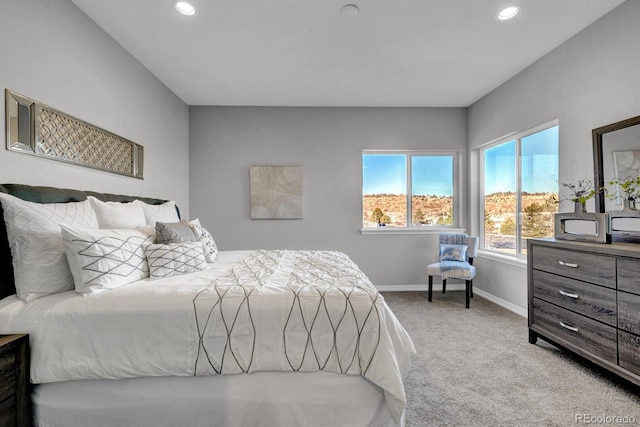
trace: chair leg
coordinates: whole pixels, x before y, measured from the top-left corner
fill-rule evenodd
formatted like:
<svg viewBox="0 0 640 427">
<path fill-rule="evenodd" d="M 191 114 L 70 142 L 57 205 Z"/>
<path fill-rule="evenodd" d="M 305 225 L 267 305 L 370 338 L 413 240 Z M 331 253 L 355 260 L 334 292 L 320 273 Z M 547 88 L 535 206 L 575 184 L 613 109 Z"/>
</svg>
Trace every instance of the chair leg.
<svg viewBox="0 0 640 427">
<path fill-rule="evenodd" d="M 465 305 L 467 309 L 470 307 L 470 302 L 471 282 L 470 280 L 466 280 L 465 293 Z"/>
<path fill-rule="evenodd" d="M 432 294 L 433 280 L 433 276 L 429 275 L 428 278 L 428 301 L 431 302 L 432 300 Z"/>
<path fill-rule="evenodd" d="M 442 282 L 442 293 L 445 294 L 446 290 L 446 279 L 443 279 Z"/>
<path fill-rule="evenodd" d="M 473 288 L 473 280 L 471 280 L 469 281 L 470 291 L 470 297 L 472 298 L 474 297 Z"/>
</svg>

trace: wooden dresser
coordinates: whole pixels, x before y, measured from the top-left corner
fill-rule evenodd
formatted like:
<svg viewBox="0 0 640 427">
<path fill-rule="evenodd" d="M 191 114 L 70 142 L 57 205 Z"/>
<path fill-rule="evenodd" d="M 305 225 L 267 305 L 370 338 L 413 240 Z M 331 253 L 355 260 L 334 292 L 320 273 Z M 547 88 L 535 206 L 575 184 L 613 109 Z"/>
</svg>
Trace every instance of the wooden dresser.
<svg viewBox="0 0 640 427">
<path fill-rule="evenodd" d="M 640 245 L 624 243 L 603 244 L 543 239 L 528 239 L 528 306 L 529 342 L 535 344 L 538 336 L 574 352 L 640 386 Z"/>
<path fill-rule="evenodd" d="M 0 427 L 11 427 L 15 426 L 24 427 L 31 425 L 31 407 L 29 379 L 29 346 L 28 335 L 19 334 L 15 335 L 0 335 Z"/>
</svg>

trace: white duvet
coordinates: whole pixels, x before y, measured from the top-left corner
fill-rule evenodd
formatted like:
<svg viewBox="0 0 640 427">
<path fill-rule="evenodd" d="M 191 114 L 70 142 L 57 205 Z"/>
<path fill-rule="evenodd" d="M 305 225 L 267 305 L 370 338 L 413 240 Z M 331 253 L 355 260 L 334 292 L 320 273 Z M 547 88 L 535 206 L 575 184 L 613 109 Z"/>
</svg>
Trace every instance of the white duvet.
<svg viewBox="0 0 640 427">
<path fill-rule="evenodd" d="M 41 298 L 26 304 L 12 296 L 0 301 L 0 333 L 29 333 L 31 344 L 31 379 L 33 383 L 88 379 L 235 374 L 262 371 L 325 371 L 362 376 L 383 389 L 389 411 L 397 422 L 405 406 L 403 380 L 407 375 L 415 350 L 410 338 L 368 279 L 347 256 L 339 252 L 319 251 L 284 251 L 262 250 L 220 252 L 218 260 L 205 271 L 157 280 L 146 279 L 102 294 L 84 297 L 70 291 Z"/>
</svg>

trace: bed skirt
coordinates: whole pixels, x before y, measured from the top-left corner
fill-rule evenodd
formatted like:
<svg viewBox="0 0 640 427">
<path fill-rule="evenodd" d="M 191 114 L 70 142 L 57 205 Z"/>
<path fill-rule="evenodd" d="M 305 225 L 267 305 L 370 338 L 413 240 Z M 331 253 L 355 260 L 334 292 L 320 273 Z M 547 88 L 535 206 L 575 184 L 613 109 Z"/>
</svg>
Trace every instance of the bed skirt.
<svg viewBox="0 0 640 427">
<path fill-rule="evenodd" d="M 359 376 L 319 372 L 306 373 L 259 372 L 250 374 L 226 375 L 198 377 L 160 377 L 113 380 L 89 380 L 49 383 L 33 386 L 33 413 L 35 426 L 96 427 L 132 426 L 141 427 L 217 426 L 232 427 L 274 427 L 293 426 L 396 427 L 404 425 L 404 416 L 400 424 L 394 423 L 386 407 L 384 395 L 380 388 Z"/>
</svg>

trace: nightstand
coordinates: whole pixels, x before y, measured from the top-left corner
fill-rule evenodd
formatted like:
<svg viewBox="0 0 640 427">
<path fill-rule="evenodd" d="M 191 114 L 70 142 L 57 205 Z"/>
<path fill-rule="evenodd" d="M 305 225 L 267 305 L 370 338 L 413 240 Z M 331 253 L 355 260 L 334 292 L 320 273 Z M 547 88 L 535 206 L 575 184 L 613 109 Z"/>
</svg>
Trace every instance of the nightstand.
<svg viewBox="0 0 640 427">
<path fill-rule="evenodd" d="M 24 427 L 29 426 L 31 421 L 30 379 L 29 370 L 29 345 L 28 334 L 16 334 L 14 335 L 0 335 L 0 426 L 10 426 Z"/>
</svg>

